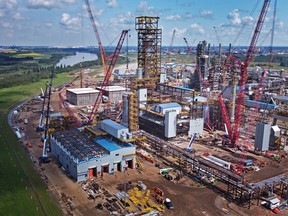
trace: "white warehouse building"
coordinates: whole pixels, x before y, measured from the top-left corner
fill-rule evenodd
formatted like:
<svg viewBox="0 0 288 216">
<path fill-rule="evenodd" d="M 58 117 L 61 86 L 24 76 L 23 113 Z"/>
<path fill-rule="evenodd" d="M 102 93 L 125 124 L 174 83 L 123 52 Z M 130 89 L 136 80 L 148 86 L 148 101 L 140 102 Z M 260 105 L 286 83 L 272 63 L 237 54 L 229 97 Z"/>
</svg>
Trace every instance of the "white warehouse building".
<svg viewBox="0 0 288 216">
<path fill-rule="evenodd" d="M 89 130 L 82 129 L 81 131 L 77 129 L 66 131 L 59 131 L 52 133 L 50 141 L 52 154 L 56 157 L 62 166 L 77 182 L 85 180 L 88 178 L 103 176 L 105 173 L 114 174 L 114 172 L 118 171 L 122 172 L 125 167 L 134 168 L 136 163 L 135 159 L 136 147 L 130 143 L 121 141 L 109 135 L 103 136 L 91 136 L 90 132 L 94 129 L 89 128 Z"/>
</svg>

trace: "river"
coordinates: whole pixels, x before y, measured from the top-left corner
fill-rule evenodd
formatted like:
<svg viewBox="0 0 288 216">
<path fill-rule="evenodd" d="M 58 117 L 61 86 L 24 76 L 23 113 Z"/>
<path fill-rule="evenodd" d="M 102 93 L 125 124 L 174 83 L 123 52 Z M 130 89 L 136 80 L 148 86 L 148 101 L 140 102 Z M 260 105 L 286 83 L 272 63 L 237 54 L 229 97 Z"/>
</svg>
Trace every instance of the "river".
<svg viewBox="0 0 288 216">
<path fill-rule="evenodd" d="M 76 54 L 75 55 L 67 56 L 61 59 L 56 65 L 56 67 L 61 67 L 62 64 L 62 67 L 72 66 L 76 64 L 81 62 L 97 60 L 98 58 L 97 54 L 87 53 L 80 52 L 76 52 Z"/>
</svg>

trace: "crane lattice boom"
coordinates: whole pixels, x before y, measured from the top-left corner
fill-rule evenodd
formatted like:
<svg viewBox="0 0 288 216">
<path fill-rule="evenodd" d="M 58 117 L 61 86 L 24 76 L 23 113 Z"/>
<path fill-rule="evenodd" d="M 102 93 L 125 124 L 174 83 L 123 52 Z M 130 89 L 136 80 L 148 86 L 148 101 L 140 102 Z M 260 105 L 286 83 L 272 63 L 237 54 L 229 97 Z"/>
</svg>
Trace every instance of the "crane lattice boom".
<svg viewBox="0 0 288 216">
<path fill-rule="evenodd" d="M 167 54 L 166 63 L 169 63 L 170 61 L 170 57 L 172 50 L 172 48 L 173 44 L 176 31 L 175 28 L 172 35 L 172 37 L 171 41 Z"/>
<path fill-rule="evenodd" d="M 95 22 L 90 5 L 88 0 L 85 0 L 86 5 L 89 16 L 91 23 L 92 26 L 98 43 L 100 51 L 101 57 L 104 73 L 105 74 L 107 73 L 106 58 L 105 52 L 103 48 L 97 28 Z"/>
<path fill-rule="evenodd" d="M 108 84 L 113 71 L 113 69 L 116 63 L 120 53 L 123 43 L 128 32 L 128 30 L 123 30 L 119 40 L 118 43 L 111 60 L 106 74 L 104 79 L 101 84 L 101 89 L 97 97 L 92 110 L 91 114 L 89 118 L 89 122 L 90 122 L 94 119 L 96 115 L 100 104 L 102 99 L 103 92 Z"/>
<path fill-rule="evenodd" d="M 239 91 L 238 96 L 236 100 L 235 116 L 235 120 L 233 129 L 231 129 L 232 134 L 228 134 L 231 140 L 231 145 L 235 147 L 237 144 L 240 134 L 240 130 L 239 130 L 242 123 L 242 109 L 244 105 L 245 90 L 247 78 L 248 78 L 248 74 L 247 67 L 248 67 L 251 60 L 254 52 L 256 48 L 256 44 L 258 40 L 268 9 L 271 0 L 264 0 L 264 3 L 257 22 L 251 42 L 244 62 L 238 60 L 234 57 L 230 55 L 229 56 L 229 57 L 233 62 L 239 66 L 240 66 L 240 79 L 238 84 L 239 86 Z M 224 120 L 229 118 L 227 114 L 226 107 L 221 105 L 223 102 L 222 96 L 219 98 L 221 109 L 224 116 Z"/>
</svg>

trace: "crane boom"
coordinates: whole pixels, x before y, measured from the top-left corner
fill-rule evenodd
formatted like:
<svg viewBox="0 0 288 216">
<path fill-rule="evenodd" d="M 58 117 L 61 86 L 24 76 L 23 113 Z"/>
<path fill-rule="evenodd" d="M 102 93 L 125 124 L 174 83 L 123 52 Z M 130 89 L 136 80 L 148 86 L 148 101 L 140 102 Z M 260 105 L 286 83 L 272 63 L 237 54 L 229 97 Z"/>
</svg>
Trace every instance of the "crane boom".
<svg viewBox="0 0 288 216">
<path fill-rule="evenodd" d="M 176 29 L 174 29 L 173 32 L 171 41 L 167 54 L 166 63 L 169 63 L 170 61 L 170 57 L 172 50 L 173 43 L 176 31 Z"/>
<path fill-rule="evenodd" d="M 48 88 L 49 88 L 48 93 L 48 98 L 46 114 L 46 120 L 44 130 L 44 136 L 43 143 L 42 156 L 40 156 L 40 162 L 47 163 L 49 162 L 47 151 L 48 150 L 47 148 L 48 134 L 49 124 L 50 106 L 52 90 L 54 74 L 54 69 L 52 69 L 50 80 L 50 82 Z"/>
<path fill-rule="evenodd" d="M 72 118 L 73 122 L 75 122 L 76 126 L 76 127 L 80 127 L 81 125 L 81 124 L 78 120 L 71 108 L 69 106 L 68 102 L 66 101 L 60 91 L 59 96 L 60 100 L 62 104 L 71 118 Z"/>
<path fill-rule="evenodd" d="M 227 128 L 229 138 L 231 139 L 232 137 L 232 127 L 230 122 L 229 119 L 226 107 L 222 97 L 222 92 L 218 97 L 220 105 L 222 116 L 223 114 L 223 119 L 225 124 Z"/>
<path fill-rule="evenodd" d="M 242 123 L 242 108 L 244 104 L 245 92 L 246 82 L 248 78 L 248 73 L 247 69 L 255 51 L 257 42 L 267 13 L 269 5 L 271 0 L 264 0 L 264 4 L 263 5 L 257 22 L 251 42 L 247 53 L 244 62 L 240 61 L 230 54 L 228 54 L 229 59 L 238 67 L 240 67 L 240 79 L 238 83 L 239 87 L 239 91 L 238 96 L 236 100 L 235 115 L 234 127 L 230 130 L 232 133 L 232 135 L 228 134 L 231 140 L 231 144 L 234 148 L 237 144 L 240 134 L 239 130 Z M 219 98 L 220 105 L 222 111 L 226 111 L 226 107 L 222 105 L 224 104 L 223 100 L 221 95 Z M 229 119 L 227 112 L 224 112 L 223 115 L 226 125 L 227 125 L 226 120 L 228 123 L 227 119 Z"/>
<path fill-rule="evenodd" d="M 104 72 L 104 76 L 107 72 L 106 57 L 105 52 L 103 48 L 97 28 L 95 22 L 92 12 L 89 2 L 89 0 L 85 0 L 85 2 L 89 16 L 91 23 L 92 26 L 98 43 L 100 51 L 101 57 Z"/>
<path fill-rule="evenodd" d="M 245 90 L 246 82 L 248 77 L 248 73 L 247 68 L 251 60 L 256 47 L 256 44 L 258 40 L 264 21 L 266 15 L 268 10 L 269 5 L 271 0 L 265 0 L 257 22 L 251 42 L 248 51 L 246 55 L 245 61 L 241 63 L 239 86 L 240 88 L 238 96 L 236 102 L 236 110 L 235 121 L 232 139 L 231 142 L 232 146 L 236 146 L 240 135 L 240 133 L 239 129 L 242 122 L 242 107 L 244 104 Z"/>
<path fill-rule="evenodd" d="M 113 55 L 111 60 L 106 74 L 101 84 L 101 89 L 97 97 L 95 102 L 90 116 L 89 117 L 89 122 L 90 122 L 94 119 L 96 115 L 102 98 L 103 92 L 103 91 L 106 87 L 112 74 L 113 69 L 116 63 L 120 53 L 123 43 L 128 32 L 128 30 L 123 30 L 119 40 L 116 48 Z"/>
</svg>

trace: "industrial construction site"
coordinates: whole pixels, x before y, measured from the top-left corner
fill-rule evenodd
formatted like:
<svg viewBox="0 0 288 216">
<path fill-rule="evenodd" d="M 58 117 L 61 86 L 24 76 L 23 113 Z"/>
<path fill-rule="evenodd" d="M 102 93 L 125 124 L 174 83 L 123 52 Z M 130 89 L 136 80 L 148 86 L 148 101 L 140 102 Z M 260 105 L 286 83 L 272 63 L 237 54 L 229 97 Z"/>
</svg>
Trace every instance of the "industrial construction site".
<svg viewBox="0 0 288 216">
<path fill-rule="evenodd" d="M 17 136 L 43 179 L 47 184 L 49 191 L 66 215 L 220 215 L 268 215 L 272 214 L 287 215 L 288 183 L 288 141 L 288 129 L 286 124 L 288 120 L 287 71 L 250 66 L 256 53 L 256 45 L 270 2 L 265 0 L 249 47 L 242 54 L 242 59 L 229 46 L 211 51 L 209 41 L 199 41 L 194 51 L 185 38 L 186 48 L 185 62 L 177 63 L 176 51 L 172 48 L 173 38 L 168 51 L 162 48 L 162 31 L 159 27 L 160 17 L 141 16 L 135 18 L 135 29 L 138 35 L 137 60 L 130 65 L 120 66 L 116 65 L 123 43 L 128 35 L 128 30 L 123 30 L 112 57 L 106 61 L 105 51 L 100 47 L 103 63 L 103 79 L 97 75 L 88 75 L 82 70 L 73 76 L 72 81 L 59 86 L 53 86 L 53 73 L 42 94 L 19 105 L 11 114 L 11 123 Z M 95 33 L 97 33 L 89 3 L 85 0 Z"/>
</svg>

